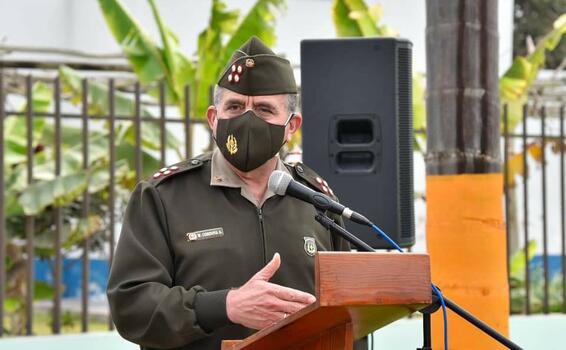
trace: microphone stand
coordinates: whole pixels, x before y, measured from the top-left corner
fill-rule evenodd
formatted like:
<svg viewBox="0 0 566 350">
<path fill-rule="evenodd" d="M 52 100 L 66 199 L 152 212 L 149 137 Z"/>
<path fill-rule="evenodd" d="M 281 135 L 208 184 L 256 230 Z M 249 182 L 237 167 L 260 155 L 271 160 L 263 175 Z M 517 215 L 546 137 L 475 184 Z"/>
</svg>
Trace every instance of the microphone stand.
<svg viewBox="0 0 566 350">
<path fill-rule="evenodd" d="M 522 350 L 522 348 L 470 313 L 447 298 L 443 297 L 446 307 L 451 310 L 471 324 L 509 349 L 516 350 Z M 325 215 L 325 212 L 317 208 L 317 214 L 314 219 L 334 234 L 338 234 L 358 248 L 363 251 L 372 252 L 378 252 L 376 250 L 341 226 L 335 223 L 332 219 Z M 416 350 L 432 350 L 431 341 L 431 314 L 440 309 L 440 301 L 434 292 L 432 294 L 432 303 L 420 311 L 423 315 L 423 347 Z"/>
</svg>

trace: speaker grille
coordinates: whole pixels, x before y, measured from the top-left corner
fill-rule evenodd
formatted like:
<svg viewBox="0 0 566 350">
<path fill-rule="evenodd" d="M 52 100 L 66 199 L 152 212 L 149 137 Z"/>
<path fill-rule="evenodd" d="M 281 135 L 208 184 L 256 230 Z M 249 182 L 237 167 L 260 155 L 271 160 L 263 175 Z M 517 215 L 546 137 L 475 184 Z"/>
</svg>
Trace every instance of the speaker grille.
<svg viewBox="0 0 566 350">
<path fill-rule="evenodd" d="M 412 65 L 411 48 L 397 47 L 397 70 L 398 108 L 398 153 L 399 160 L 398 164 L 399 192 L 399 230 L 402 238 L 409 238 L 414 237 L 414 223 L 413 182 L 413 153 L 412 146 L 413 138 L 412 103 Z"/>
</svg>

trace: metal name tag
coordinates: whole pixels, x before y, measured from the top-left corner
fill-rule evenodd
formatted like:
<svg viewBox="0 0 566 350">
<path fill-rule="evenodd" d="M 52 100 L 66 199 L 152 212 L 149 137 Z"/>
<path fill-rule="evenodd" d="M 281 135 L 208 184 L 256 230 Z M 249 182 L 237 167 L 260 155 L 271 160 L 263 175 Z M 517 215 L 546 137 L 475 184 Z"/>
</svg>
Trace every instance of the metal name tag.
<svg viewBox="0 0 566 350">
<path fill-rule="evenodd" d="M 186 233 L 186 238 L 188 242 L 195 241 L 205 240 L 207 239 L 218 238 L 224 236 L 224 232 L 222 227 L 218 227 L 220 228 L 207 229 L 193 232 L 190 232 Z"/>
</svg>

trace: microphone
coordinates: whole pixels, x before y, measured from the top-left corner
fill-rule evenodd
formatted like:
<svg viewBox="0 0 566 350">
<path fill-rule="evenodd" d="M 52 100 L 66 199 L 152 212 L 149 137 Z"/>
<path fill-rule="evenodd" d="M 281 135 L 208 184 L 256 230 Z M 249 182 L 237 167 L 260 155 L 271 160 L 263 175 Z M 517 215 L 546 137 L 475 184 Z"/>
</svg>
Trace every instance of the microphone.
<svg viewBox="0 0 566 350">
<path fill-rule="evenodd" d="M 325 195 L 314 190 L 294 180 L 291 175 L 283 171 L 277 170 L 270 175 L 268 186 L 269 190 L 281 196 L 288 195 L 313 205 L 317 208 L 322 210 L 326 210 L 344 217 L 359 224 L 370 226 L 372 225 L 371 221 L 362 215 L 353 211 L 347 207 L 331 199 Z"/>
</svg>

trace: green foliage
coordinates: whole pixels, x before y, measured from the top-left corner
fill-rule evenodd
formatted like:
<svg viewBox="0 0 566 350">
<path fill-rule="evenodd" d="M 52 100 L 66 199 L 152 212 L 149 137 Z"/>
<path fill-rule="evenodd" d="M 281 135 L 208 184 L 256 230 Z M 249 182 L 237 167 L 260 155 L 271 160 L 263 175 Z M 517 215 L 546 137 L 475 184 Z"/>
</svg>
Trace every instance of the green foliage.
<svg viewBox="0 0 566 350">
<path fill-rule="evenodd" d="M 95 115 L 107 115 L 109 112 L 109 95 L 108 86 L 94 81 L 88 81 L 88 89 L 89 113 Z M 78 73 L 71 68 L 63 66 L 58 70 L 63 83 L 64 91 L 71 95 L 71 103 L 79 104 L 82 98 L 82 79 Z M 157 151 L 161 149 L 160 131 L 154 124 L 144 123 L 141 129 L 141 136 L 143 149 Z M 115 115 L 135 116 L 135 99 L 130 95 L 119 91 L 115 91 Z M 135 135 L 133 123 L 129 123 L 126 129 L 123 123 L 118 126 L 117 134 L 119 137 L 119 145 L 121 140 L 125 140 L 129 145 L 135 145 Z M 175 151 L 181 159 L 181 142 L 170 132 L 166 130 L 166 146 Z M 140 111 L 142 117 L 154 117 L 149 109 L 141 104 Z M 133 166 L 133 157 L 131 160 Z"/>
<path fill-rule="evenodd" d="M 511 133 L 522 120 L 523 109 L 523 105 L 527 102 L 528 92 L 540 69 L 544 67 L 546 59 L 546 55 L 556 49 L 566 31 L 566 12 L 553 22 L 553 29 L 544 36 L 537 44 L 533 52 L 526 56 L 520 56 L 515 58 L 511 66 L 500 79 L 499 83 L 500 99 L 502 105 L 507 105 L 508 113 L 508 129 Z M 508 180 L 511 188 L 515 186 L 515 175 L 524 175 L 524 169 L 527 165 L 522 162 L 523 157 L 521 151 L 517 154 L 511 155 L 507 167 Z M 535 158 L 539 163 L 543 158 Z M 501 121 L 503 124 L 503 110 Z M 532 145 L 528 147 L 532 149 Z"/>
<path fill-rule="evenodd" d="M 101 8 L 107 24 L 113 35 L 122 48 L 139 80 L 143 83 L 149 83 L 166 77 L 167 73 L 162 51 L 143 29 L 139 23 L 134 19 L 120 1 L 112 0 L 99 0 L 99 4 Z"/>
<path fill-rule="evenodd" d="M 531 38 L 535 43 L 546 34 L 548 29 L 557 18 L 566 11 L 566 0 L 515 0 L 514 5 L 515 9 L 514 14 L 513 43 L 513 56 L 527 56 L 530 49 L 527 43 Z M 553 51 L 548 53 L 546 59 L 548 68 L 555 69 L 559 66 L 566 56 L 566 41 L 558 45 Z"/>
<path fill-rule="evenodd" d="M 109 163 L 109 150 L 108 127 L 103 131 L 89 130 L 89 165 L 84 169 L 82 157 L 82 132 L 80 128 L 64 126 L 61 130 L 61 148 L 64 155 L 61 160 L 61 176 L 55 178 L 54 139 L 54 125 L 41 118 L 33 118 L 33 129 L 32 146 L 41 150 L 34 153 L 34 184 L 28 185 L 26 180 L 27 162 L 27 129 L 24 118 L 17 116 L 8 116 L 5 121 L 6 141 L 5 155 L 6 169 L 6 186 L 7 216 L 22 215 L 39 215 L 48 207 L 53 206 L 62 207 L 79 200 L 85 190 L 94 193 L 105 190 L 109 183 L 108 167 Z M 114 167 L 118 184 L 130 184 L 135 161 L 135 138 L 133 122 L 121 122 L 116 124 L 116 134 L 117 162 Z M 160 162 L 153 154 L 161 148 L 160 130 L 155 123 L 144 123 L 141 132 L 142 151 L 145 171 L 142 177 L 149 176 L 153 170 L 159 167 Z M 88 82 L 88 110 L 90 114 L 108 114 L 108 87 L 96 82 Z M 81 104 L 82 78 L 73 70 L 67 67 L 61 67 L 60 74 L 63 90 L 70 98 L 70 103 Z M 34 85 L 32 97 L 35 112 L 48 112 L 52 105 L 53 91 L 43 83 L 39 82 Z M 116 114 L 121 115 L 133 115 L 135 102 L 132 97 L 117 90 L 115 97 Z M 173 134 L 166 132 L 167 147 L 174 150 L 180 155 L 180 142 Z M 153 117 L 149 110 L 142 107 L 141 112 L 144 117 Z"/>
<path fill-rule="evenodd" d="M 53 180 L 34 183 L 25 189 L 19 197 L 19 203 L 26 215 L 37 215 L 49 205 L 54 205 L 59 206 L 67 204 L 78 197 L 86 188 L 88 181 L 89 175 L 87 171 L 81 172 L 65 176 L 59 176 Z"/>
<path fill-rule="evenodd" d="M 62 315 L 62 320 L 61 322 L 63 327 L 68 328 L 72 328 L 75 326 L 76 322 L 75 323 L 75 318 L 71 312 L 69 311 L 65 311 Z"/>
<path fill-rule="evenodd" d="M 512 280 L 519 282 L 523 282 L 527 259 L 525 257 L 525 249 L 519 249 L 510 259 L 510 269 L 509 273 Z M 527 248 L 528 260 L 530 262 L 535 255 L 537 247 L 536 241 L 532 240 L 528 242 Z"/>
<path fill-rule="evenodd" d="M 6 313 L 13 313 L 15 312 L 22 307 L 22 303 L 21 299 L 12 297 L 9 297 L 4 300 L 4 309 Z"/>
<path fill-rule="evenodd" d="M 524 313 L 526 309 L 526 288 L 525 273 L 527 266 L 525 255 L 525 249 L 519 249 L 510 259 L 510 281 L 511 313 L 516 314 Z M 544 288 L 544 277 L 542 267 L 538 266 L 533 269 L 531 265 L 530 276 L 530 311 L 533 313 L 543 313 Z M 562 281 L 561 276 L 557 276 L 549 282 L 549 306 L 550 312 L 562 312 L 563 305 L 562 296 Z M 536 241 L 530 240 L 527 247 L 529 265 L 534 257 L 537 249 Z"/>
<path fill-rule="evenodd" d="M 274 10 L 283 8 L 284 0 L 258 0 L 242 21 L 238 24 L 239 10 L 228 10 L 224 2 L 220 0 L 213 0 L 209 25 L 199 35 L 197 55 L 198 59 L 198 66 L 196 74 L 197 91 L 196 100 L 197 108 L 195 112 L 197 116 L 203 116 L 209 103 L 209 88 L 215 84 L 233 52 L 252 36 L 257 36 L 269 46 L 274 45 L 276 40 L 274 27 L 275 19 Z"/>
<path fill-rule="evenodd" d="M 566 13 L 554 21 L 553 29 L 549 32 L 538 42 L 534 51 L 530 55 L 517 57 L 512 65 L 500 79 L 500 96 L 502 104 L 508 104 L 509 116 L 509 127 L 511 131 L 521 119 L 522 111 L 522 106 L 526 101 L 526 95 L 540 68 L 544 66 L 547 52 L 550 52 L 556 48 L 566 30 Z M 336 32 L 338 37 L 377 36 L 388 36 L 396 34 L 389 27 L 379 24 L 382 12 L 379 5 L 368 6 L 364 0 L 333 0 L 333 19 Z M 414 129 L 424 131 L 426 127 L 425 91 L 422 76 L 413 74 L 413 107 Z M 424 149 L 423 141 L 426 136 L 423 132 L 415 141 L 415 149 L 420 150 Z"/>
<path fill-rule="evenodd" d="M 5 193 L 7 244 L 11 255 L 7 261 L 7 297 L 4 307 L 11 321 L 9 332 L 16 334 L 23 332 L 24 311 L 22 289 L 25 259 L 24 248 L 18 241 L 25 238 L 26 215 L 34 216 L 34 248 L 36 256 L 49 259 L 55 254 L 53 216 L 56 207 L 62 211 L 62 228 L 61 232 L 62 254 L 73 250 L 88 238 L 94 250 L 100 247 L 102 238 L 100 234 L 106 231 L 108 224 L 105 220 L 108 210 L 108 192 L 110 180 L 109 137 L 108 122 L 101 128 L 90 128 L 88 132 L 89 162 L 84 164 L 82 143 L 83 137 L 82 127 L 62 125 L 60 143 L 62 155 L 60 176 L 55 176 L 55 131 L 53 122 L 37 116 L 33 118 L 32 143 L 33 178 L 30 185 L 27 177 L 28 152 L 26 119 L 20 116 L 8 116 L 4 121 L 6 141 L 3 151 L 5 156 Z M 134 183 L 135 147 L 136 142 L 132 122 L 116 120 L 115 127 L 116 162 L 113 169 L 116 182 L 116 208 L 121 207 Z M 142 178 L 148 177 L 155 169 L 160 167 L 160 160 L 155 157 L 161 147 L 161 137 L 158 123 L 143 121 L 141 128 L 141 147 L 143 166 Z M 64 101 L 80 106 L 82 102 L 82 90 L 83 78 L 75 71 L 67 67 L 61 67 L 59 74 L 61 81 Z M 88 115 L 108 115 L 109 94 L 107 85 L 89 80 L 87 99 Z M 51 112 L 53 105 L 53 89 L 42 82 L 35 82 L 32 92 L 33 112 Z M 115 94 L 116 115 L 133 116 L 135 103 L 132 96 L 117 90 Z M 35 298 L 48 299 L 53 297 L 48 285 L 37 284 Z M 168 149 L 180 152 L 180 141 L 169 131 L 166 136 Z M 90 210 L 88 218 L 82 218 L 83 195 L 86 191 L 90 194 Z M 140 112 L 144 118 L 155 118 L 149 109 L 142 105 Z M 18 110 L 26 112 L 27 106 L 23 105 Z"/>
<path fill-rule="evenodd" d="M 32 298 L 36 301 L 43 300 L 49 300 L 53 299 L 54 295 L 54 288 L 47 283 L 42 281 L 36 281 L 34 284 L 34 298 Z"/>
<path fill-rule="evenodd" d="M 418 73 L 413 73 L 412 82 L 412 96 L 413 118 L 413 127 L 415 131 L 414 144 L 414 149 L 423 153 L 424 153 L 426 148 L 426 115 L 425 92 L 425 78 L 424 74 Z"/>
<path fill-rule="evenodd" d="M 332 7 L 332 15 L 337 37 L 368 37 L 391 36 L 399 36 L 396 32 L 388 26 L 380 24 L 382 13 L 382 8 L 378 3 L 368 7 L 364 0 L 334 0 Z M 413 145 L 415 150 L 425 152 L 426 128 L 425 82 L 424 75 L 413 72 L 412 82 L 413 82 L 412 98 L 413 116 L 413 126 L 414 130 L 419 132 L 415 134 Z"/>
<path fill-rule="evenodd" d="M 258 0 L 243 20 L 239 21 L 239 10 L 228 10 L 226 4 L 221 0 L 213 0 L 208 26 L 198 36 L 197 63 L 193 62 L 180 51 L 178 37 L 164 24 L 154 0 L 148 0 L 156 25 L 160 34 L 161 45 L 159 45 L 148 36 L 119 0 L 99 0 L 100 6 L 109 27 L 115 39 L 121 46 L 140 81 L 145 84 L 154 83 L 164 79 L 167 83 L 168 96 L 171 102 L 177 104 L 181 111 L 184 110 L 183 97 L 185 85 L 191 86 L 191 115 L 197 118 L 204 118 L 210 97 L 210 89 L 216 82 L 230 55 L 252 35 L 256 35 L 268 45 L 273 45 L 275 41 L 275 32 L 273 26 L 275 19 L 275 11 L 284 7 L 284 0 Z"/>
<path fill-rule="evenodd" d="M 378 3 L 371 6 L 366 5 L 365 0 L 334 0 L 332 9 L 335 28 L 338 37 L 355 37 L 386 36 L 395 36 L 398 34 L 387 26 L 379 23 L 382 15 L 382 8 Z"/>
<path fill-rule="evenodd" d="M 536 77 L 540 69 L 544 67 L 546 59 L 546 55 L 557 47 L 566 31 L 566 12 L 554 21 L 552 30 L 546 34 L 543 38 L 538 41 L 533 52 L 526 56 L 519 56 L 515 58 L 511 66 L 500 79 L 500 87 L 499 85 L 501 104 L 508 104 L 509 118 L 509 130 L 513 130 L 520 121 L 522 116 L 522 106 L 526 101 L 528 91 Z"/>
<path fill-rule="evenodd" d="M 87 81 L 88 92 L 87 96 L 88 104 L 88 113 L 92 115 L 105 115 L 109 113 L 109 95 L 108 86 L 94 81 Z M 82 82 L 83 78 L 74 69 L 62 65 L 59 69 L 59 76 L 61 80 L 63 88 L 63 92 L 70 96 L 70 102 L 79 106 L 82 102 Z M 124 93 L 120 91 L 115 91 L 114 97 L 115 109 L 115 114 L 120 115 L 133 116 L 135 113 L 135 99 L 129 94 Z M 142 116 L 151 116 L 150 111 L 142 105 L 140 112 Z"/>
</svg>

